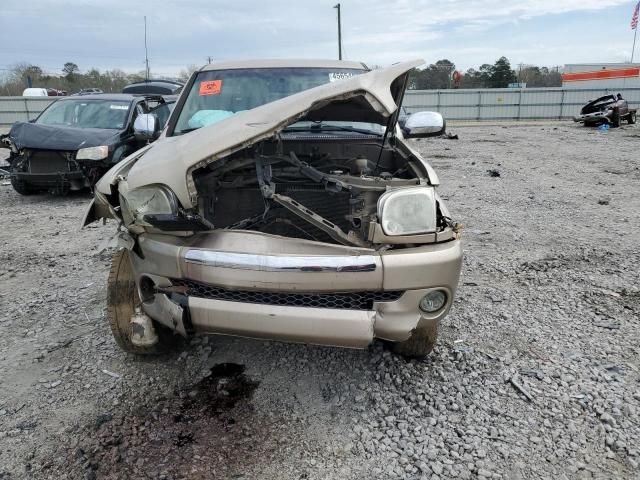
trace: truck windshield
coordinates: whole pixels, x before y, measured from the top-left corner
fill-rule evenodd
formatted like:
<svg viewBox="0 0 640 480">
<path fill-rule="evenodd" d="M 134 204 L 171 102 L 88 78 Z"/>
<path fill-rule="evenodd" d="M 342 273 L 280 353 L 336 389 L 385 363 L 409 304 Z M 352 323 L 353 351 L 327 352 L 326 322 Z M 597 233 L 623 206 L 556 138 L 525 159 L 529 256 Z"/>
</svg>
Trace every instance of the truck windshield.
<svg viewBox="0 0 640 480">
<path fill-rule="evenodd" d="M 123 129 L 126 123 L 130 106 L 130 101 L 99 100 L 76 99 L 72 100 L 63 100 L 54 103 L 42 113 L 35 123 L 39 124 L 57 126 L 66 126 L 80 128 Z"/>
<path fill-rule="evenodd" d="M 182 109 L 178 116 L 173 134 L 178 135 L 218 122 L 233 115 L 323 84 L 343 79 L 367 72 L 363 69 L 307 68 L 261 68 L 259 69 L 213 70 L 200 72 L 192 85 Z"/>
</svg>

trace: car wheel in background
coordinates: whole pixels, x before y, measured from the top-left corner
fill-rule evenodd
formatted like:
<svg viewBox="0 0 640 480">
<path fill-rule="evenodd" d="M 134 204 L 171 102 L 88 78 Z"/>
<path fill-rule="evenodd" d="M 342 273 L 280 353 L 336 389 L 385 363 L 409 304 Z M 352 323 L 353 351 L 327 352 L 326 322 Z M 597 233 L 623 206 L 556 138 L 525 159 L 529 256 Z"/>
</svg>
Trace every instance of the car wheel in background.
<svg viewBox="0 0 640 480">
<path fill-rule="evenodd" d="M 30 195 L 35 193 L 35 190 L 31 188 L 28 184 L 21 180 L 17 180 L 16 178 L 12 176 L 10 181 L 12 186 L 15 191 L 21 195 Z"/>
<path fill-rule="evenodd" d="M 122 145 L 115 150 L 112 156 L 111 163 L 115 165 L 128 156 L 132 153 L 132 149 L 126 145 Z"/>
<path fill-rule="evenodd" d="M 438 333 L 438 322 L 434 321 L 429 321 L 426 325 L 419 327 L 413 331 L 409 339 L 403 342 L 398 342 L 392 343 L 391 347 L 394 352 L 408 358 L 424 358 L 433 350 L 436 344 Z"/>
<path fill-rule="evenodd" d="M 129 250 L 120 250 L 113 257 L 108 279 L 107 298 L 107 316 L 114 339 L 121 349 L 130 353 L 142 355 L 165 353 L 174 349 L 180 344 L 180 337 L 156 322 L 152 322 L 158 338 L 158 340 L 154 345 L 146 346 L 135 345 L 132 341 L 133 327 L 132 318 L 140 308 L 141 302 L 135 282 L 133 269 L 131 263 Z"/>
<path fill-rule="evenodd" d="M 612 114 L 611 121 L 611 126 L 615 128 L 619 127 L 620 125 L 620 114 L 617 108 L 614 110 Z"/>
<path fill-rule="evenodd" d="M 627 117 L 627 120 L 628 124 L 635 124 L 636 122 L 636 113 L 634 112 L 630 112 Z"/>
</svg>

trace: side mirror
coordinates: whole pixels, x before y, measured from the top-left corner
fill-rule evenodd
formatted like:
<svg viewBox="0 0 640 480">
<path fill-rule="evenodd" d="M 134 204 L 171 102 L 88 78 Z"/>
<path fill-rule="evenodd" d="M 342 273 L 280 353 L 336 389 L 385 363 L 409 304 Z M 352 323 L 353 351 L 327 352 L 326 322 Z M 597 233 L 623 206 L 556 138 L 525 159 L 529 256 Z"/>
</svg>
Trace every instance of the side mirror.
<svg viewBox="0 0 640 480">
<path fill-rule="evenodd" d="M 403 128 L 402 128 L 405 138 L 421 138 L 438 136 L 445 133 L 446 123 L 441 113 L 424 111 L 425 112 L 420 112 L 414 113 L 407 118 Z"/>
<path fill-rule="evenodd" d="M 135 138 L 142 141 L 155 140 L 159 135 L 160 131 L 158 119 L 154 114 L 141 114 L 135 119 L 133 129 Z"/>
<path fill-rule="evenodd" d="M 401 109 L 400 113 L 398 117 L 398 124 L 402 130 L 404 130 L 407 119 L 409 118 L 411 114 L 407 112 L 407 110 L 403 107 L 401 107 Z"/>
</svg>

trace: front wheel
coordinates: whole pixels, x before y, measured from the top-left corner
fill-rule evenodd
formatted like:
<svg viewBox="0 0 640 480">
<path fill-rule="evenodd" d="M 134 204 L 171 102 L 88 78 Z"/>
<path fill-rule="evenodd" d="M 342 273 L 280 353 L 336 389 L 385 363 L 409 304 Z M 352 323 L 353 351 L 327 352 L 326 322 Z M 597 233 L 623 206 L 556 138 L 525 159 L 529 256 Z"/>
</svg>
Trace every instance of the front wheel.
<svg viewBox="0 0 640 480">
<path fill-rule="evenodd" d="M 153 321 L 154 327 L 157 333 L 158 340 L 155 344 L 147 346 L 136 345 L 132 341 L 133 328 L 132 319 L 136 313 L 140 311 L 141 302 L 136 285 L 129 250 L 120 250 L 113 257 L 108 279 L 107 298 L 107 316 L 114 339 L 121 349 L 127 352 L 140 355 L 157 354 L 165 353 L 174 349 L 179 343 L 179 337 L 165 327 Z"/>
<path fill-rule="evenodd" d="M 36 191 L 30 187 L 25 181 L 19 180 L 12 176 L 10 180 L 13 188 L 19 194 L 24 196 L 33 194 Z"/>
<path fill-rule="evenodd" d="M 619 127 L 620 125 L 620 114 L 618 110 L 616 109 L 615 109 L 612 114 L 611 121 L 611 126 L 615 128 Z"/>
<path fill-rule="evenodd" d="M 425 326 L 420 326 L 413 331 L 410 337 L 406 341 L 393 343 L 392 350 L 396 353 L 408 358 L 423 358 L 430 354 L 434 348 L 436 344 L 438 333 L 438 322 L 429 320 Z"/>
</svg>

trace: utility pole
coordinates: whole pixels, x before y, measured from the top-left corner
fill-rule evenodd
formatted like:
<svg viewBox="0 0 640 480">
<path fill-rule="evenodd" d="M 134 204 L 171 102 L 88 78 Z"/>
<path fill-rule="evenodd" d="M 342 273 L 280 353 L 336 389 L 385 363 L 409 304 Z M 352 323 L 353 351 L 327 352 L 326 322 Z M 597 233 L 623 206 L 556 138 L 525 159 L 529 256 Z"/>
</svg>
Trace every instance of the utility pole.
<svg viewBox="0 0 640 480">
<path fill-rule="evenodd" d="M 212 58 L 213 57 L 209 56 L 207 58 L 207 64 L 211 64 L 212 62 Z"/>
<path fill-rule="evenodd" d="M 517 66 L 519 66 L 518 75 L 518 83 L 522 83 L 522 69 L 524 64 L 522 63 L 521 63 Z"/>
<path fill-rule="evenodd" d="M 149 80 L 150 74 L 148 55 L 147 44 L 147 23 L 146 16 L 144 16 L 144 33 L 145 55 L 145 63 L 146 67 L 145 72 L 146 74 L 144 79 Z"/>
<path fill-rule="evenodd" d="M 339 3 L 332 8 L 337 8 L 338 30 L 338 44 L 339 56 L 339 60 L 342 60 L 342 50 L 341 29 L 341 7 L 340 3 Z"/>
</svg>

